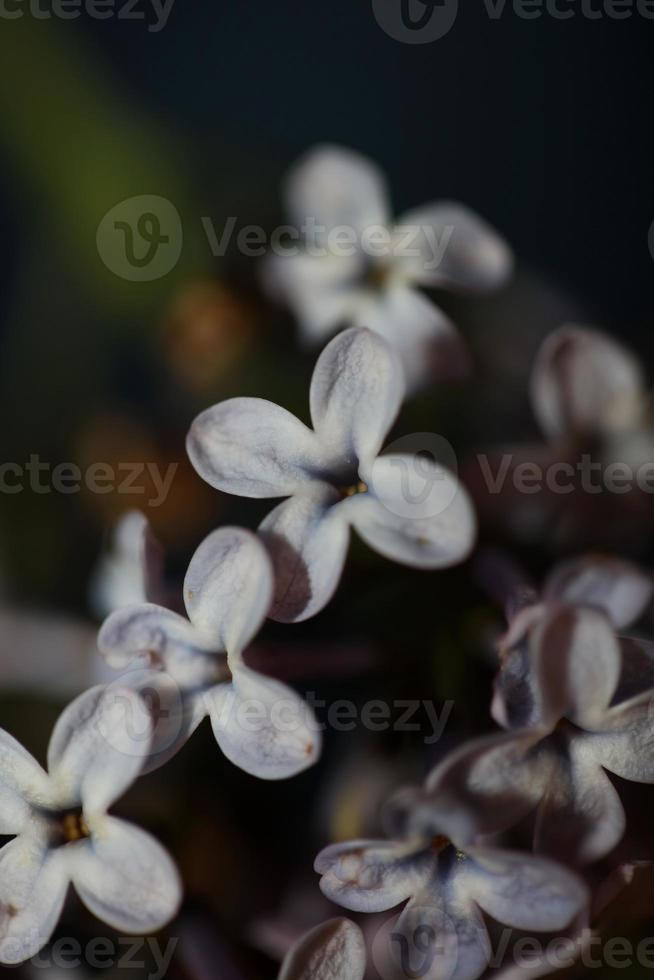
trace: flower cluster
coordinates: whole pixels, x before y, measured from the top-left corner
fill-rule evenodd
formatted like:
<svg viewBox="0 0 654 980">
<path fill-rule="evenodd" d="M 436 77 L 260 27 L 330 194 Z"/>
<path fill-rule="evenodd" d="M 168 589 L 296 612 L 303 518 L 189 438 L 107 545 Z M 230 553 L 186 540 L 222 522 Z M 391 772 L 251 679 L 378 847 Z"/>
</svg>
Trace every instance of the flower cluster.
<svg viewBox="0 0 654 980">
<path fill-rule="evenodd" d="M 136 933 L 160 929 L 175 915 L 182 896 L 178 874 L 168 854 L 147 833 L 107 813 L 135 778 L 159 768 L 178 753 L 206 717 L 226 758 L 263 781 L 291 778 L 317 762 L 322 738 L 311 709 L 294 689 L 248 664 L 248 648 L 268 618 L 288 625 L 320 614 L 339 588 L 352 530 L 378 555 L 417 570 L 438 571 L 464 562 L 474 547 L 477 529 L 472 500 L 455 474 L 439 463 L 383 449 L 407 393 L 444 372 L 463 343 L 444 314 L 419 290 L 426 287 L 484 290 L 500 286 L 511 269 L 511 253 L 494 231 L 460 205 L 441 204 L 415 210 L 391 228 L 384 180 L 372 165 L 351 152 L 322 147 L 300 163 L 288 178 L 287 195 L 292 218 L 313 232 L 300 255 L 271 257 L 264 279 L 295 310 L 306 337 L 316 341 L 342 327 L 318 355 L 309 390 L 310 427 L 279 405 L 253 397 L 231 398 L 203 411 L 190 426 L 186 451 L 195 470 L 213 489 L 240 497 L 280 500 L 255 531 L 224 525 L 208 535 L 191 558 L 179 595 L 163 582 L 161 552 L 142 516 L 128 515 L 94 582 L 95 605 L 106 615 L 97 643 L 106 665 L 119 673 L 79 695 L 62 713 L 50 740 L 47 772 L 8 734 L 0 731 L 0 827 L 14 839 L 0 851 L 0 963 L 21 963 L 42 948 L 54 931 L 70 884 L 93 913 L 114 928 Z M 624 835 L 627 817 L 609 773 L 627 780 L 654 784 L 652 651 L 646 641 L 620 634 L 636 623 L 652 599 L 652 581 L 627 560 L 591 555 L 565 562 L 551 571 L 540 592 L 522 585 L 507 597 L 507 626 L 498 643 L 499 665 L 490 712 L 502 731 L 475 739 L 438 762 L 422 787 L 400 790 L 388 804 L 388 839 L 343 841 L 323 848 L 315 863 L 325 897 L 356 913 L 379 913 L 405 906 L 372 952 L 381 976 L 474 980 L 486 971 L 492 952 L 487 917 L 521 932 L 555 933 L 581 928 L 590 913 L 583 867 L 607 855 Z M 551 445 L 577 449 L 583 439 L 599 439 L 609 455 L 625 432 L 634 444 L 648 431 L 638 364 L 603 334 L 565 327 L 545 341 L 531 385 L 534 408 Z M 363 932 L 350 921 L 336 918 L 316 927 L 288 952 L 279 980 L 363 980 L 367 956 Z M 508 849 L 502 836 L 530 817 L 533 851 Z M 357 246 L 349 256 L 333 255 L 331 230 L 346 225 L 355 231 Z M 386 252 L 372 251 L 372 229 L 386 229 Z M 413 229 L 413 255 L 397 240 Z"/>
</svg>

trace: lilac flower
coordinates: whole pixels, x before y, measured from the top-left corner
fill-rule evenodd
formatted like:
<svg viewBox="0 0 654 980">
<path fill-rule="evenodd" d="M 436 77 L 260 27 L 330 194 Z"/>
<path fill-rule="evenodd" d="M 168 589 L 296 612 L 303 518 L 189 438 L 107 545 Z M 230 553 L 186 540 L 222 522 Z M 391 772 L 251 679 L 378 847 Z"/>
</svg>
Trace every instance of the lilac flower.
<svg viewBox="0 0 654 980">
<path fill-rule="evenodd" d="M 444 568 L 463 560 L 473 545 L 475 518 L 466 492 L 450 472 L 437 464 L 405 454 L 377 455 L 399 409 L 404 389 L 400 364 L 391 347 L 378 335 L 366 329 L 351 329 L 336 336 L 319 356 L 311 382 L 310 401 L 313 430 L 275 404 L 256 398 L 234 398 L 206 410 L 193 423 L 186 446 L 194 467 L 210 485 L 225 492 L 254 498 L 287 497 L 262 523 L 259 530 L 273 558 L 276 586 L 271 618 L 293 623 L 310 617 L 325 607 L 337 587 L 346 557 L 350 525 L 378 553 L 412 567 L 430 569 Z"/>
<path fill-rule="evenodd" d="M 265 779 L 288 778 L 316 762 L 320 749 L 320 738 L 311 711 L 290 688 L 247 667 L 241 655 L 263 623 L 272 598 L 273 579 L 270 561 L 260 540 L 248 530 L 226 527 L 209 534 L 193 556 L 185 577 L 184 598 L 189 619 L 152 602 L 127 606 L 115 611 L 104 624 L 98 637 L 99 648 L 111 666 L 126 672 L 120 679 L 147 691 L 153 699 L 158 718 L 153 745 L 145 770 L 155 769 L 176 753 L 206 716 L 210 718 L 216 740 L 227 757 L 245 771 Z"/>
<path fill-rule="evenodd" d="M 321 889 L 331 900 L 353 911 L 369 913 L 385 911 L 407 902 L 391 931 L 385 952 L 376 947 L 373 951 L 395 963 L 400 975 L 421 976 L 428 980 L 473 980 L 483 973 L 491 957 L 491 946 L 483 914 L 514 928 L 547 932 L 562 929 L 585 911 L 588 901 L 587 889 L 577 876 L 551 861 L 530 855 L 482 847 L 467 847 L 464 852 L 445 836 L 430 839 L 418 837 L 401 840 L 363 840 L 329 846 L 316 859 L 315 868 L 321 875 Z"/>
<path fill-rule="evenodd" d="M 448 812 L 453 805 L 458 829 L 461 825 L 460 809 L 463 804 L 467 817 L 466 839 L 508 828 L 532 811 L 536 810 L 535 849 L 578 864 L 592 861 L 608 853 L 622 837 L 626 823 L 621 801 L 606 771 L 635 782 L 654 783 L 654 742 L 652 730 L 652 664 L 646 645 L 616 638 L 614 626 L 623 626 L 636 619 L 651 596 L 651 585 L 635 568 L 619 561 L 595 561 L 587 559 L 561 567 L 548 580 L 543 601 L 528 604 L 516 614 L 501 645 L 502 667 L 496 680 L 492 714 L 506 733 L 483 737 L 465 745 L 433 770 L 422 793 L 405 801 L 415 821 L 435 818 L 448 825 Z"/>
<path fill-rule="evenodd" d="M 129 689 L 106 690 L 96 686 L 68 705 L 54 728 L 48 751 L 48 772 L 9 734 L 0 730 L 0 822 L 2 834 L 17 836 L 0 850 L 0 963 L 11 964 L 30 958 L 47 943 L 57 923 L 70 883 L 91 911 L 115 929 L 133 934 L 160 929 L 175 915 L 181 898 L 181 886 L 175 867 L 162 847 L 147 833 L 106 813 L 138 775 L 151 738 L 151 719 L 139 697 Z"/>
<path fill-rule="evenodd" d="M 360 928 L 346 918 L 337 918 L 323 923 L 308 932 L 295 944 L 286 957 L 277 980 L 363 980 L 366 966 L 366 953 L 364 940 Z"/>
<path fill-rule="evenodd" d="M 451 202 L 432 203 L 407 212 L 392 225 L 386 182 L 374 163 L 354 152 L 334 146 L 320 146 L 313 150 L 294 167 L 287 179 L 285 197 L 293 227 L 304 230 L 304 245 L 299 253 L 271 255 L 264 272 L 268 290 L 293 308 L 306 341 L 319 343 L 341 326 L 371 326 L 397 347 L 402 357 L 408 384 L 412 387 L 428 377 L 430 364 L 449 369 L 448 361 L 461 359 L 460 342 L 449 319 L 420 292 L 420 287 L 436 287 L 458 291 L 486 292 L 503 284 L 512 270 L 512 256 L 506 244 L 486 223 L 462 205 Z"/>
</svg>

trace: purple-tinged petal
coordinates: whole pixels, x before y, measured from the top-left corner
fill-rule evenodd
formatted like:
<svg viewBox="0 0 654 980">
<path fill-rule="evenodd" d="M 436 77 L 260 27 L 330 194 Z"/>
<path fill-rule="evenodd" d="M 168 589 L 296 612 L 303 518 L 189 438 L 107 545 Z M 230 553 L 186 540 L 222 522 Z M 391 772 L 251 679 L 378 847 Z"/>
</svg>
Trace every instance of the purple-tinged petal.
<svg viewBox="0 0 654 980">
<path fill-rule="evenodd" d="M 320 755 L 321 735 L 312 710 L 292 689 L 276 680 L 258 674 L 241 663 L 233 666 L 233 682 L 218 685 L 204 694 L 205 708 L 210 717 L 216 740 L 227 758 L 243 770 L 261 779 L 276 780 L 292 777 L 314 764 Z"/>
<path fill-rule="evenodd" d="M 650 577 L 633 564 L 617 559 L 590 556 L 560 564 L 548 578 L 544 592 L 545 600 L 555 600 L 577 606 L 585 605 L 594 607 L 606 613 L 615 629 L 623 629 L 638 619 L 651 599 L 654 585 Z"/>
<path fill-rule="evenodd" d="M 470 860 L 466 862 L 460 887 L 488 914 L 501 923 L 523 930 L 551 931 L 563 929 L 588 906 L 590 896 L 585 885 L 579 877 L 553 861 L 528 854 L 480 847 L 467 848 L 467 854 Z"/>
<path fill-rule="evenodd" d="M 591 734 L 579 736 L 587 750 L 599 765 L 624 779 L 644 783 L 654 783 L 654 690 L 650 690 L 627 701 L 611 707 L 602 720 L 601 729 Z"/>
<path fill-rule="evenodd" d="M 259 398 L 238 397 L 222 402 L 204 411 L 194 420 L 187 438 L 187 451 L 192 464 L 201 477 L 216 489 L 243 497 L 263 498 L 288 496 L 313 481 L 312 473 L 317 469 L 320 461 L 318 444 L 314 433 L 292 414 L 273 403 Z"/>
<path fill-rule="evenodd" d="M 541 347 L 535 363 L 531 381 L 531 396 L 534 413 L 543 431 L 553 440 L 567 435 L 592 434 L 606 435 L 628 429 L 636 424 L 642 407 L 644 386 L 641 368 L 632 354 L 600 331 L 565 325 L 550 335 Z"/>
<path fill-rule="evenodd" d="M 270 559 L 260 539 L 250 531 L 236 527 L 224 527 L 213 532 L 202 542 L 191 559 L 184 581 L 184 599 L 190 620 L 206 641 L 213 644 L 215 650 L 224 650 L 231 655 L 240 654 L 261 627 L 271 604 L 273 592 L 273 573 Z"/>
<path fill-rule="evenodd" d="M 476 532 L 476 519 L 468 493 L 454 475 L 444 467 L 418 455 L 391 454 L 377 458 L 367 475 L 370 491 L 348 498 L 341 508 L 361 538 L 374 550 L 386 557 L 411 567 L 431 569 L 445 568 L 463 561 L 473 548 Z"/>
<path fill-rule="evenodd" d="M 322 923 L 304 935 L 287 954 L 281 969 L 278 980 L 363 980 L 366 967 L 366 950 L 363 935 L 359 927 L 347 919 L 339 918 Z"/>
<path fill-rule="evenodd" d="M 607 854 L 622 838 L 625 828 L 625 814 L 617 792 L 596 758 L 591 737 L 572 733 L 567 740 L 567 748 L 551 746 L 553 768 L 545 793 L 538 809 L 535 833 L 535 849 L 539 852 L 573 865 L 582 865 L 597 860 Z"/>
<path fill-rule="evenodd" d="M 320 887 L 324 894 L 332 901 L 354 911 L 363 912 L 379 912 L 387 910 L 408 899 L 424 882 L 433 868 L 433 863 L 426 852 L 416 852 L 415 844 L 390 841 L 359 840 L 328 846 L 316 858 L 314 868 L 321 876 Z"/>
<path fill-rule="evenodd" d="M 340 494 L 327 484 L 317 484 L 311 488 L 278 505 L 260 524 L 259 533 L 272 559 L 274 572 L 275 592 L 269 617 L 281 622 L 299 622 L 309 618 L 322 610 L 334 594 L 342 573 L 349 541 L 349 528 L 343 515 Z"/>
<path fill-rule="evenodd" d="M 355 473 L 358 467 L 361 473 L 372 463 L 398 413 L 405 391 L 402 366 L 397 352 L 378 334 L 366 328 L 352 328 L 339 334 L 325 347 L 317 361 L 312 378 L 310 392 L 311 415 L 315 431 L 325 456 L 334 460 L 346 470 Z"/>
</svg>

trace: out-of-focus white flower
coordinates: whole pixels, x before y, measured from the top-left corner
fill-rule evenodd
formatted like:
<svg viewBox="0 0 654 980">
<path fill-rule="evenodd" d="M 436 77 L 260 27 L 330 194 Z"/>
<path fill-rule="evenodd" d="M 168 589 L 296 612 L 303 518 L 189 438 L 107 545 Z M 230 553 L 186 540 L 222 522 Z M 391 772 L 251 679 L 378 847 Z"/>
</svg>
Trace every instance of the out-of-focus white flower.
<svg viewBox="0 0 654 980">
<path fill-rule="evenodd" d="M 123 671 L 128 684 L 131 676 L 138 689 L 147 690 L 158 716 L 151 754 L 144 767 L 147 771 L 159 767 L 181 748 L 205 716 L 209 716 L 217 742 L 227 757 L 245 771 L 264 779 L 280 779 L 295 775 L 315 762 L 320 752 L 320 736 L 311 710 L 292 689 L 247 667 L 241 654 L 262 625 L 272 599 L 273 577 L 270 559 L 257 536 L 241 528 L 225 527 L 210 534 L 196 551 L 187 570 L 183 592 L 189 619 L 154 603 L 125 606 L 113 613 L 100 630 L 98 646 L 110 665 Z"/>
<path fill-rule="evenodd" d="M 365 328 L 351 328 L 332 340 L 318 358 L 311 382 L 310 405 L 313 430 L 278 405 L 258 398 L 235 398 L 218 404 L 197 416 L 188 435 L 187 450 L 195 469 L 210 485 L 225 492 L 253 498 L 288 497 L 263 520 L 259 530 L 273 558 L 276 591 L 270 617 L 285 622 L 298 622 L 318 613 L 328 603 L 338 585 L 347 552 L 350 525 L 378 553 L 409 566 L 426 569 L 445 568 L 463 560 L 470 551 L 475 537 L 475 516 L 467 494 L 453 474 L 439 464 L 408 454 L 379 455 L 382 444 L 399 410 L 404 391 L 401 367 L 396 353 L 382 337 Z"/>
<path fill-rule="evenodd" d="M 320 852 L 314 866 L 321 875 L 321 890 L 333 901 L 353 911 L 369 913 L 382 912 L 407 903 L 390 930 L 382 932 L 373 946 L 373 956 L 383 976 L 413 975 L 410 970 L 420 963 L 420 976 L 453 980 L 473 980 L 482 974 L 491 958 L 491 944 L 482 913 L 492 916 L 496 921 L 520 929 L 547 932 L 563 929 L 585 912 L 589 898 L 585 884 L 574 874 L 552 861 L 527 854 L 482 847 L 467 847 L 464 852 L 446 837 L 436 836 L 431 839 L 363 840 L 333 845 Z"/>
<path fill-rule="evenodd" d="M 346 918 L 337 918 L 322 923 L 303 936 L 287 954 L 277 980 L 363 980 L 366 966 L 366 953 L 364 940 L 360 928 Z"/>
<path fill-rule="evenodd" d="M 376 166 L 360 154 L 334 146 L 321 146 L 311 151 L 293 168 L 286 181 L 285 198 L 292 226 L 302 233 L 303 242 L 290 254 L 274 254 L 266 261 L 264 280 L 271 294 L 287 303 L 298 317 L 303 335 L 310 342 L 319 342 L 342 326 L 370 326 L 392 342 L 401 354 L 409 386 L 424 382 L 432 372 L 450 372 L 465 360 L 462 343 L 449 319 L 422 294 L 419 287 L 435 287 L 460 291 L 485 292 L 505 283 L 514 263 L 508 246 L 484 221 L 462 205 L 451 202 L 431 203 L 410 211 L 392 223 L 386 183 Z"/>
<path fill-rule="evenodd" d="M 70 883 L 93 914 L 121 932 L 142 933 L 160 929 L 176 914 L 182 895 L 178 874 L 169 856 L 147 832 L 107 814 L 108 809 L 136 778 L 149 749 L 152 728 L 149 713 L 138 695 L 129 689 L 90 688 L 66 708 L 56 724 L 49 744 L 47 774 L 23 747 L 7 733 L 0 730 L 0 827 L 2 834 L 17 836 L 0 850 L 0 963 L 20 963 L 37 953 L 49 939 L 57 923 Z"/>
<path fill-rule="evenodd" d="M 92 577 L 90 589 L 90 598 L 93 608 L 101 618 L 126 604 L 146 601 L 163 602 L 164 591 L 163 578 L 163 549 L 154 535 L 146 517 L 139 510 L 131 510 L 124 514 L 113 529 L 110 546 L 100 559 Z"/>
</svg>

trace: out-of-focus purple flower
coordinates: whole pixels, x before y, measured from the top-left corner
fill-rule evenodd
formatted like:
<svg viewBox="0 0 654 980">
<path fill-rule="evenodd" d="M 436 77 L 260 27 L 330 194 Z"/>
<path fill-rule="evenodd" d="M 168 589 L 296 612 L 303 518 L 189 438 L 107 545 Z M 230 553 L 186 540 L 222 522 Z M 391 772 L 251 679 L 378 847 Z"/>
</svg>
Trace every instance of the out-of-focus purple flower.
<svg viewBox="0 0 654 980">
<path fill-rule="evenodd" d="M 548 932 L 562 929 L 585 911 L 589 895 L 583 882 L 573 873 L 551 861 L 531 855 L 482 847 L 467 847 L 464 851 L 444 835 L 429 839 L 421 836 L 400 840 L 364 840 L 334 845 L 320 853 L 314 866 L 321 875 L 321 889 L 331 900 L 353 911 L 372 913 L 391 909 L 403 902 L 407 903 L 386 940 L 387 949 L 373 948 L 373 954 L 395 963 L 400 975 L 413 975 L 407 970 L 419 961 L 421 977 L 472 980 L 482 974 L 491 958 L 491 943 L 482 913 L 504 924 L 520 929 Z"/>
<path fill-rule="evenodd" d="M 471 741 L 435 768 L 428 778 L 424 790 L 413 797 L 410 820 L 432 819 L 434 809 L 447 825 L 450 807 L 460 829 L 462 803 L 466 814 L 467 839 L 508 828 L 536 809 L 535 849 L 579 864 L 605 856 L 621 838 L 625 828 L 625 812 L 605 769 L 625 779 L 646 783 L 654 782 L 654 750 L 652 669 L 641 669 L 648 656 L 647 644 L 618 639 L 613 628 L 634 622 L 651 596 L 651 582 L 633 566 L 616 560 L 584 559 L 558 567 L 548 580 L 541 600 L 532 601 L 516 612 L 500 645 L 501 668 L 496 680 L 492 711 L 495 720 L 508 731 Z"/>
<path fill-rule="evenodd" d="M 320 749 L 320 734 L 310 709 L 292 689 L 247 667 L 241 655 L 264 621 L 272 599 L 273 579 L 271 563 L 260 539 L 245 529 L 228 527 L 211 533 L 194 553 L 184 581 L 184 598 L 189 619 L 154 603 L 124 606 L 105 621 L 98 638 L 99 648 L 111 666 L 126 672 L 122 679 L 153 696 L 157 715 L 154 740 L 145 770 L 158 768 L 181 748 L 205 716 L 209 716 L 215 736 L 226 757 L 246 771 L 263 779 L 278 779 L 292 776 L 316 762 Z"/>
<path fill-rule="evenodd" d="M 137 777 L 148 750 L 153 727 L 146 707 L 132 690 L 97 687 L 87 691 L 66 708 L 54 728 L 48 751 L 48 774 L 9 733 L 0 730 L 0 827 L 2 834 L 17 836 L 0 850 L 0 962 L 13 965 L 31 957 L 46 944 L 56 926 L 70 883 L 93 914 L 119 931 L 142 934 L 162 928 L 175 914 L 181 899 L 181 885 L 175 867 L 166 852 L 150 835 L 106 812 Z"/>
<path fill-rule="evenodd" d="M 507 244 L 483 220 L 461 204 L 450 202 L 432 203 L 409 211 L 392 223 L 386 183 L 378 168 L 368 159 L 352 151 L 328 144 L 311 150 L 291 171 L 286 181 L 285 196 L 290 219 L 303 236 L 299 248 L 296 242 L 292 253 L 271 255 L 266 263 L 264 281 L 270 293 L 292 308 L 299 321 L 303 337 L 309 342 L 320 342 L 342 326 L 371 326 L 399 349 L 410 388 L 426 381 L 432 372 L 449 373 L 460 371 L 467 361 L 462 343 L 449 319 L 420 291 L 421 287 L 435 287 L 461 292 L 485 292 L 503 285 L 513 269 L 513 258 Z"/>
<path fill-rule="evenodd" d="M 407 565 L 427 569 L 445 568 L 464 559 L 473 544 L 476 520 L 465 489 L 447 469 L 421 457 L 419 468 L 413 465 L 416 457 L 406 454 L 378 455 L 385 437 L 397 415 L 405 391 L 398 356 L 384 339 L 367 329 L 352 328 L 333 339 L 318 358 L 311 383 L 310 404 L 313 430 L 274 403 L 254 398 L 234 398 L 204 411 L 193 423 L 187 441 L 188 454 L 197 471 L 211 486 L 228 493 L 254 498 L 289 497 L 267 516 L 258 529 L 272 556 L 275 574 L 275 597 L 270 615 L 281 622 L 306 620 L 325 607 L 337 587 L 346 557 L 350 525 L 380 554 Z"/>
<path fill-rule="evenodd" d="M 346 918 L 337 918 L 325 922 L 312 929 L 299 940 L 289 952 L 282 965 L 278 980 L 363 980 L 366 967 L 366 953 L 364 940 L 360 928 Z"/>
</svg>

